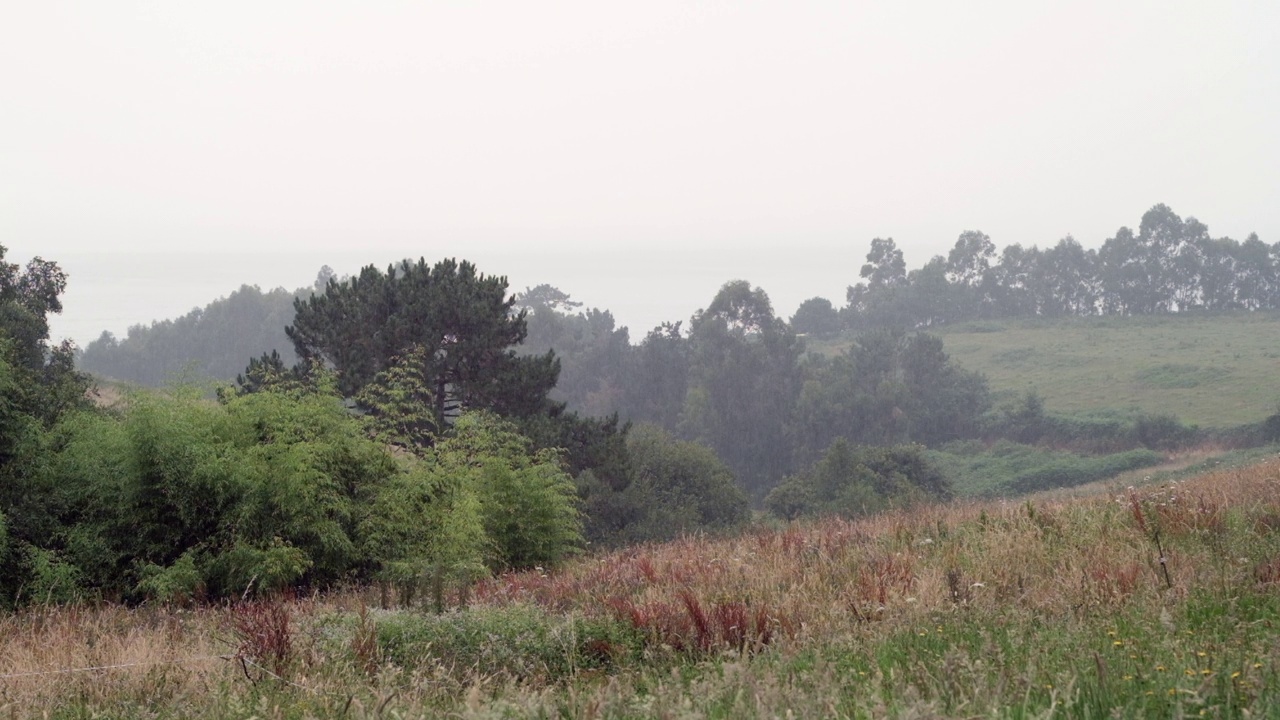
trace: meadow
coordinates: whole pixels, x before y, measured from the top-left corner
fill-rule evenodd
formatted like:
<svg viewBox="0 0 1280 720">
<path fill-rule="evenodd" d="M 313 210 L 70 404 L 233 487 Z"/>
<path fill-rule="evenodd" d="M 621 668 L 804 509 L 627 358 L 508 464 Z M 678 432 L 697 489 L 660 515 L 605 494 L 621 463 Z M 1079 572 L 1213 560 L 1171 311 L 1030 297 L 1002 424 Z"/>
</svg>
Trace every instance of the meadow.
<svg viewBox="0 0 1280 720">
<path fill-rule="evenodd" d="M 994 390 L 1038 391 L 1055 413 L 1079 414 L 1106 409 L 1173 415 L 1184 422 L 1205 427 L 1226 427 L 1259 421 L 1278 410 L 1280 391 L 1273 380 L 1280 374 L 1280 318 L 1271 312 L 1212 316 L 1154 316 L 1123 318 L 1087 318 L 1053 321 L 1012 321 L 964 324 L 941 332 L 947 351 L 964 367 L 986 373 Z"/>
<path fill-rule="evenodd" d="M 1013 397 L 1032 390 L 1041 395 L 1049 412 L 1071 415 L 1142 412 L 1173 415 L 1183 422 L 1207 428 L 1223 428 L 1261 421 L 1280 407 L 1280 389 L 1273 380 L 1280 375 L 1280 314 L 1265 312 L 1231 314 L 997 320 L 965 323 L 931 330 L 943 339 L 946 351 L 964 368 L 985 373 L 993 391 Z M 807 344 L 819 353 L 832 354 L 848 346 L 851 337 L 824 340 L 810 339 Z"/>
<path fill-rule="evenodd" d="M 1256 464 L 1133 489 L 1105 483 L 1086 496 L 1038 495 L 1014 501 L 972 501 L 850 521 L 837 519 L 755 529 L 729 538 L 698 537 L 584 557 L 559 570 L 501 575 L 453 597 L 454 608 L 438 616 L 415 607 L 380 608 L 376 588 L 211 607 L 38 607 L 0 618 L 0 717 L 460 717 L 677 718 L 812 717 L 1274 717 L 1280 710 L 1280 462 L 1273 457 Z"/>
</svg>

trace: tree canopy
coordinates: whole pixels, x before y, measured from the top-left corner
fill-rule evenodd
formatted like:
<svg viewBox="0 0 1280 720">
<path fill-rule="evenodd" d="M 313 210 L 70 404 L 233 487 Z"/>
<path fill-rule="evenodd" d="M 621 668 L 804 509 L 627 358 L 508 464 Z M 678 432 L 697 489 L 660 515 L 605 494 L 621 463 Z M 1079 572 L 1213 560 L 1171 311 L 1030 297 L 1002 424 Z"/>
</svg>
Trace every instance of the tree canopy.
<svg viewBox="0 0 1280 720">
<path fill-rule="evenodd" d="M 432 394 L 436 424 L 444 425 L 447 405 L 452 401 L 471 409 L 491 410 L 503 416 L 526 417 L 546 410 L 548 393 L 555 386 L 560 366 L 553 352 L 533 357 L 519 355 L 514 348 L 526 337 L 526 313 L 513 311 L 514 299 L 506 297 L 507 278 L 481 275 L 469 261 L 443 260 L 430 267 L 422 258 L 415 263 L 406 260 L 381 272 L 371 265 L 346 282 L 329 279 L 324 294 L 296 300 L 294 323 L 285 329 L 300 360 L 334 368 L 340 393 L 353 397 L 407 353 L 416 358 L 414 370 Z"/>
</svg>

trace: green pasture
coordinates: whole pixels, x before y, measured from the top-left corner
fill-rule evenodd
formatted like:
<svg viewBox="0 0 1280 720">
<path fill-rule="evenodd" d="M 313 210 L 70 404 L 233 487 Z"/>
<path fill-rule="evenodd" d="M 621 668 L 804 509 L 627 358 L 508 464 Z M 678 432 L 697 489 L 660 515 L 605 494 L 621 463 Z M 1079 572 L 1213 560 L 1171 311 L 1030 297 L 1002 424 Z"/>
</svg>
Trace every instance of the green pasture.
<svg viewBox="0 0 1280 720">
<path fill-rule="evenodd" d="M 964 367 L 985 373 L 995 393 L 1013 395 L 1033 389 L 1044 398 L 1048 411 L 1061 414 L 1082 414 L 1105 411 L 1171 414 L 1184 422 L 1205 427 L 1226 427 L 1261 421 L 1280 406 L 1280 314 L 1259 312 L 1219 315 L 1021 319 L 973 322 L 932 330 L 943 338 L 947 352 Z M 848 345 L 850 338 L 810 341 L 811 349 L 832 355 Z"/>
</svg>

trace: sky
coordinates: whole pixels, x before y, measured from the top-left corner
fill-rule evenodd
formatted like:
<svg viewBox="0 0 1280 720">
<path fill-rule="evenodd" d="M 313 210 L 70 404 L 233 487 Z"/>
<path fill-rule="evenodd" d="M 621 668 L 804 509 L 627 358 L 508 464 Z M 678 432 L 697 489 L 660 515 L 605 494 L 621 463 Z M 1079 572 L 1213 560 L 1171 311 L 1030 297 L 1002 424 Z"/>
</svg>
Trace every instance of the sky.
<svg viewBox="0 0 1280 720">
<path fill-rule="evenodd" d="M 52 335 L 85 344 L 100 334 L 186 313 L 247 283 L 267 288 L 308 286 L 324 263 L 345 274 L 405 257 L 470 259 L 486 274 L 507 276 L 513 291 L 549 282 L 589 305 L 610 310 L 636 341 L 661 321 L 686 320 L 727 281 L 741 278 L 765 289 L 784 318 L 808 297 L 823 296 L 842 306 L 874 237 L 894 237 L 912 268 L 949 249 L 963 230 L 983 230 L 996 244 L 1051 245 L 1068 234 L 1094 248 L 1159 202 L 1207 224 L 1213 236 L 1280 238 L 1280 2 L 668 2 L 227 1 L 217 3 L 41 0 L 0 7 L 0 239 L 12 262 L 39 256 L 58 261 L 71 276 L 63 315 L 52 320 Z"/>
</svg>

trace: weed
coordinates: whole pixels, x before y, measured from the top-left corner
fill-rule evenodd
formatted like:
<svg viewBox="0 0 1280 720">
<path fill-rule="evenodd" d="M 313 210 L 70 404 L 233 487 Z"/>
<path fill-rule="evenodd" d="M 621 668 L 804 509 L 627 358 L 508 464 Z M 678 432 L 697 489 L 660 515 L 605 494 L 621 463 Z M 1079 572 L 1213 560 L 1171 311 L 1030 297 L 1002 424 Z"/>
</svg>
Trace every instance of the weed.
<svg viewBox="0 0 1280 720">
<path fill-rule="evenodd" d="M 233 606 L 230 611 L 230 626 L 237 642 L 236 657 L 242 661 L 257 665 L 280 677 L 285 677 L 294 658 L 293 636 L 291 626 L 291 613 L 288 605 L 278 599 L 243 601 Z"/>
</svg>

